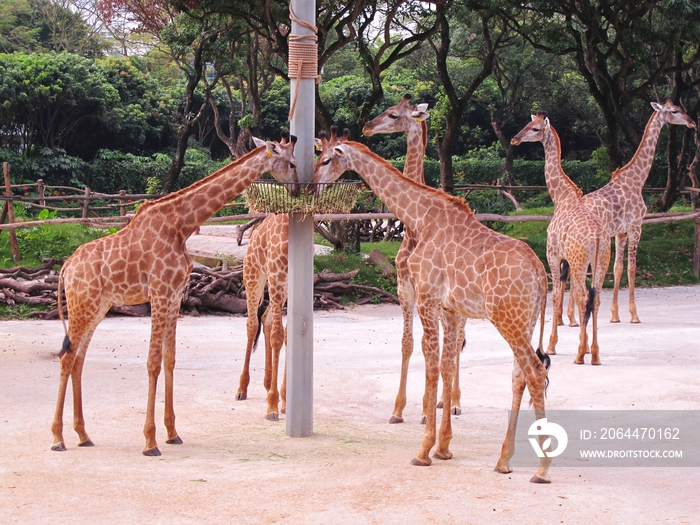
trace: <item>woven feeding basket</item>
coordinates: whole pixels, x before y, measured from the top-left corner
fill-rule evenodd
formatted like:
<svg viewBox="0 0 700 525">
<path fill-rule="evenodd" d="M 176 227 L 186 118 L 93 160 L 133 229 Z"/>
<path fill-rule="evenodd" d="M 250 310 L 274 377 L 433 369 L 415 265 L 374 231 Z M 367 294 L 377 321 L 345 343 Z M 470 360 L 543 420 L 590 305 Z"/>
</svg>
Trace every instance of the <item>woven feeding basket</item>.
<svg viewBox="0 0 700 525">
<path fill-rule="evenodd" d="M 302 188 L 302 194 L 297 197 L 291 196 L 286 188 L 289 184 L 266 180 L 257 180 L 245 190 L 245 198 L 250 211 L 256 213 L 300 213 L 307 214 L 322 213 L 326 214 L 337 213 L 350 213 L 356 203 L 362 181 L 338 181 L 331 184 L 327 184 L 321 197 L 316 197 L 315 193 L 311 194 L 307 193 L 314 189 L 315 183 L 308 183 L 306 193 Z"/>
</svg>

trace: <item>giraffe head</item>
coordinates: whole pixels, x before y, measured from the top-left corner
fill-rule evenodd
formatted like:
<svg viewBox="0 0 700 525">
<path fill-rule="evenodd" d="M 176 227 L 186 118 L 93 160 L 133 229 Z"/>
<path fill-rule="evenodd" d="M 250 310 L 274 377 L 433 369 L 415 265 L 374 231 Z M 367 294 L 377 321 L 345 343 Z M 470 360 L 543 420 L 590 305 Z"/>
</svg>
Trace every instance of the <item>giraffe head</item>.
<svg viewBox="0 0 700 525">
<path fill-rule="evenodd" d="M 516 146 L 521 144 L 523 142 L 542 142 L 546 133 L 550 126 L 546 111 L 541 110 L 531 116 L 531 122 L 526 125 L 521 131 L 512 138 L 511 144 Z"/>
<path fill-rule="evenodd" d="M 655 102 L 651 102 L 652 107 L 656 113 L 657 117 L 665 124 L 685 125 L 689 128 L 695 128 L 696 126 L 695 122 L 687 116 L 685 112 L 679 107 L 672 103 L 671 99 L 667 99 L 666 104 L 660 104 Z"/>
<path fill-rule="evenodd" d="M 349 164 L 346 157 L 345 152 L 348 146 L 346 143 L 350 133 L 348 129 L 344 130 L 342 136 L 338 136 L 336 126 L 331 126 L 331 133 L 329 139 L 323 130 L 316 141 L 316 145 L 321 152 L 315 163 L 313 176 L 311 182 L 315 184 L 315 192 L 318 197 L 321 196 L 326 186 L 336 181 L 343 173 L 349 169 Z"/>
<path fill-rule="evenodd" d="M 267 166 L 266 171 L 272 174 L 275 179 L 284 184 L 288 192 L 293 196 L 299 196 L 300 190 L 296 168 L 296 161 L 294 155 L 294 147 L 298 138 L 292 134 L 289 141 L 284 134 L 279 143 L 275 141 L 264 141 L 255 137 L 252 137 L 256 147 L 260 148 L 265 147 L 267 162 Z"/>
<path fill-rule="evenodd" d="M 393 106 L 387 109 L 364 126 L 362 131 L 364 135 L 369 137 L 378 134 L 385 134 L 398 132 L 402 132 L 406 133 L 412 126 L 420 126 L 422 122 L 428 119 L 429 115 L 426 111 L 428 106 L 427 102 L 412 107 L 409 103 L 411 98 L 411 94 L 406 94 L 398 105 Z"/>
</svg>

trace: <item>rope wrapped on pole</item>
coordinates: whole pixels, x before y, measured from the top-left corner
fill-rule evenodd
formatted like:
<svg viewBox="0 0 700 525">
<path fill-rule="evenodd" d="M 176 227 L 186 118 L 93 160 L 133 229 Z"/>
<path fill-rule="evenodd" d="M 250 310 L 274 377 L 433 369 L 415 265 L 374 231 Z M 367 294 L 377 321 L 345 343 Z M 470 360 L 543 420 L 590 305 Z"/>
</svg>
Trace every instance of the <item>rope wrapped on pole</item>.
<svg viewBox="0 0 700 525">
<path fill-rule="evenodd" d="M 314 79 L 316 84 L 320 83 L 321 77 L 318 72 L 318 51 L 317 38 L 318 28 L 304 20 L 299 19 L 294 13 L 290 4 L 290 19 L 300 25 L 310 30 L 314 33 L 305 35 L 293 34 L 289 34 L 288 69 L 288 76 L 297 80 L 292 98 L 288 119 L 290 122 L 294 114 L 300 82 L 301 79 Z M 309 40 L 313 43 L 305 42 Z"/>
</svg>

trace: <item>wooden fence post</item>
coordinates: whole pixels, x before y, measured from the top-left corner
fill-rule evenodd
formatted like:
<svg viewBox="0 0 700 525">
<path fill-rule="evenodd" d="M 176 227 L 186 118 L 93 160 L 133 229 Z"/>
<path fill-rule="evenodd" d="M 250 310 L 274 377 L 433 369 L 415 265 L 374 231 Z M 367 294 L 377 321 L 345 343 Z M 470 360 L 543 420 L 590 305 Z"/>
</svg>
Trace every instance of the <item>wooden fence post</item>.
<svg viewBox="0 0 700 525">
<path fill-rule="evenodd" d="M 87 219 L 88 215 L 88 211 L 90 200 L 89 201 L 90 193 L 90 188 L 86 187 L 84 192 L 85 198 L 83 201 L 82 208 L 82 217 L 83 219 Z"/>
<path fill-rule="evenodd" d="M 44 200 L 45 194 L 45 187 L 43 179 L 38 179 L 37 182 L 37 189 L 39 200 L 39 204 L 40 206 L 44 206 L 46 205 L 46 201 Z"/>
<path fill-rule="evenodd" d="M 21 258 L 17 242 L 15 230 L 14 228 L 9 228 L 10 238 L 10 242 L 14 261 L 18 262 Z M 6 191 L 6 195 L 11 198 L 12 192 L 9 171 L 9 162 L 3 162 L 3 171 Z M 7 203 L 7 215 L 9 224 L 14 224 L 14 214 L 13 203 L 10 199 Z"/>
<path fill-rule="evenodd" d="M 694 220 L 694 251 L 693 272 L 696 278 L 700 278 L 700 217 L 696 217 Z"/>
<path fill-rule="evenodd" d="M 119 209 L 120 211 L 120 216 L 123 216 L 122 217 L 126 215 L 125 204 L 126 200 L 125 198 L 121 198 L 119 199 L 120 205 Z M 122 196 L 126 194 L 126 191 L 122 189 L 123 190 L 119 190 L 119 195 Z"/>
</svg>

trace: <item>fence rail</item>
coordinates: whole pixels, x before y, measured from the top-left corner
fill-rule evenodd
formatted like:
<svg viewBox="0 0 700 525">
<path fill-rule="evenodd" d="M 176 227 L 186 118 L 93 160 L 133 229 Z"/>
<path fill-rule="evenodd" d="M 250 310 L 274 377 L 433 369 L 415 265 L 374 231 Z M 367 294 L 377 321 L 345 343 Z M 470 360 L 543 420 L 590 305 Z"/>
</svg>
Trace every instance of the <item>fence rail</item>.
<svg viewBox="0 0 700 525">
<path fill-rule="evenodd" d="M 41 179 L 36 183 L 10 185 L 9 165 L 4 162 L 3 169 L 5 181 L 5 195 L 0 195 L 0 201 L 3 205 L 0 215 L 0 232 L 9 229 L 14 260 L 18 261 L 20 257 L 15 234 L 16 229 L 58 224 L 79 223 L 94 227 L 123 227 L 133 218 L 133 214 L 127 214 L 127 208 L 132 208 L 140 201 L 160 198 L 160 195 L 144 194 L 127 194 L 124 189 L 117 194 L 106 194 L 93 192 L 88 188 L 81 189 L 67 186 L 45 186 Z M 687 212 L 655 213 L 644 216 L 643 224 L 663 223 L 687 220 L 694 220 L 695 232 L 693 275 L 700 278 L 700 211 Z M 22 202 L 32 207 L 65 212 L 81 212 L 81 218 L 52 219 L 18 222 L 14 219 L 13 206 L 9 206 L 8 202 Z M 496 190 L 507 196 L 515 205 L 516 209 L 520 209 L 520 205 L 510 192 L 522 190 L 547 191 L 546 186 L 522 186 L 467 184 L 455 185 L 456 191 L 489 190 Z M 398 220 L 394 213 L 357 213 L 353 214 L 314 214 L 314 221 Z M 538 221 L 538 222 L 551 222 L 551 216 L 533 215 L 502 215 L 482 213 L 475 213 L 476 220 L 507 223 Z M 205 224 L 265 218 L 266 213 L 248 213 L 215 217 L 210 218 Z M 80 207 L 68 208 L 47 207 L 46 202 L 64 202 L 75 201 L 81 203 Z M 11 190 L 29 188 L 37 187 L 37 196 L 14 196 Z M 95 207 L 89 207 L 89 203 L 95 200 L 117 200 L 118 204 Z M 46 189 L 82 192 L 84 194 L 64 195 L 46 195 Z M 99 217 L 94 211 L 119 210 L 118 216 Z M 700 192 L 700 188 L 682 187 L 681 192 Z M 664 188 L 644 188 L 644 192 L 663 192 Z M 87 217 L 91 210 L 95 217 Z M 228 204 L 224 207 L 238 206 L 236 204 Z M 7 218 L 9 224 L 3 224 Z"/>
</svg>

